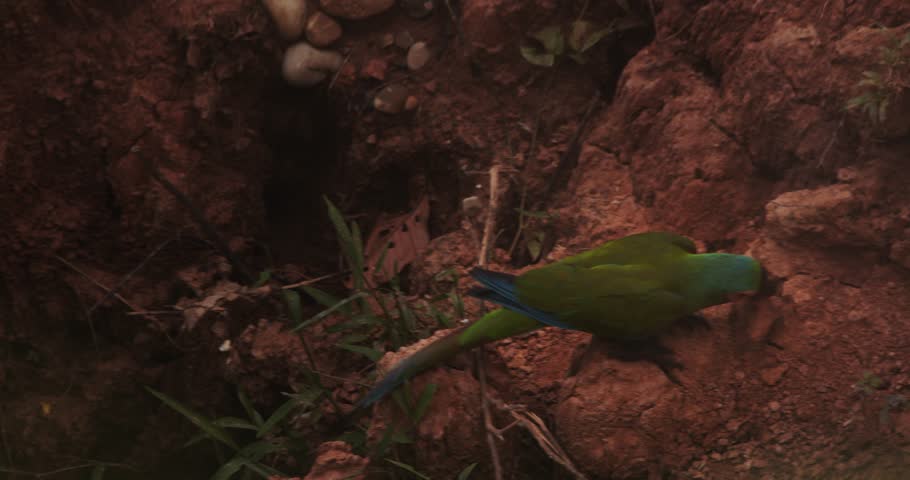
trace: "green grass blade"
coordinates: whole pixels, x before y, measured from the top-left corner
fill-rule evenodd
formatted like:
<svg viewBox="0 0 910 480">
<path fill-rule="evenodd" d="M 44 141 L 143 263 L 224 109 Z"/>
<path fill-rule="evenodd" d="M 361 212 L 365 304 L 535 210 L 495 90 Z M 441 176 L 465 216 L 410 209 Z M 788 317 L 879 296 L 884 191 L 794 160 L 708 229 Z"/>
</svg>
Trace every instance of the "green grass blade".
<svg viewBox="0 0 910 480">
<path fill-rule="evenodd" d="M 283 295 L 288 309 L 288 313 L 292 323 L 295 324 L 299 324 L 303 321 L 300 295 L 296 291 L 290 290 L 282 290 Z"/>
<path fill-rule="evenodd" d="M 318 303 L 326 307 L 331 307 L 338 303 L 341 299 L 334 296 L 320 289 L 310 286 L 303 286 L 302 289 Z"/>
<path fill-rule="evenodd" d="M 268 433 L 291 413 L 297 405 L 296 399 L 292 398 L 283 403 L 280 407 L 278 407 L 259 429 L 257 433 L 257 438 L 261 438 Z"/>
<path fill-rule="evenodd" d="M 259 273 L 259 276 L 257 280 L 253 285 L 253 288 L 263 287 L 271 278 L 271 270 L 267 269 Z"/>
<path fill-rule="evenodd" d="M 303 322 L 294 327 L 291 331 L 297 331 L 323 319 L 332 313 L 342 308 L 355 300 L 365 297 L 367 295 L 362 292 L 358 292 L 340 301 L 334 305 Z"/>
<path fill-rule="evenodd" d="M 457 480 L 467 480 L 477 465 L 477 463 L 476 462 L 469 465 L 458 474 Z"/>
<path fill-rule="evenodd" d="M 433 383 L 427 384 L 418 400 L 415 408 L 413 417 L 415 423 L 419 422 L 425 414 L 437 390 L 437 385 Z"/>
<path fill-rule="evenodd" d="M 241 404 L 246 412 L 249 419 L 259 428 L 263 423 L 263 419 L 260 413 L 253 407 L 252 403 L 242 390 L 238 386 L 237 392 L 238 398 Z"/>
<path fill-rule="evenodd" d="M 377 362 L 383 355 L 383 353 L 377 350 L 372 348 L 359 345 L 343 344 L 337 344 L 337 346 L 341 348 L 352 352 L 361 354 L 367 357 L 374 362 Z"/>
<path fill-rule="evenodd" d="M 409 465 L 392 459 L 386 458 L 385 460 L 390 463 L 400 468 L 409 472 L 418 478 L 424 480 L 432 480 L 431 478 L 419 472 L 413 467 Z"/>
<path fill-rule="evenodd" d="M 258 430 L 258 426 L 245 419 L 234 417 L 223 417 L 213 421 L 212 423 L 220 427 L 226 428 L 241 429 L 256 431 Z"/>
<path fill-rule="evenodd" d="M 174 399 L 149 387 L 145 388 L 149 392 L 168 406 L 182 415 L 212 438 L 236 450 L 240 449 L 226 430 L 214 424 L 208 419 L 190 409 Z"/>
<path fill-rule="evenodd" d="M 106 465 L 103 464 L 99 464 L 94 466 L 90 475 L 90 480 L 103 480 L 106 469 Z"/>
</svg>

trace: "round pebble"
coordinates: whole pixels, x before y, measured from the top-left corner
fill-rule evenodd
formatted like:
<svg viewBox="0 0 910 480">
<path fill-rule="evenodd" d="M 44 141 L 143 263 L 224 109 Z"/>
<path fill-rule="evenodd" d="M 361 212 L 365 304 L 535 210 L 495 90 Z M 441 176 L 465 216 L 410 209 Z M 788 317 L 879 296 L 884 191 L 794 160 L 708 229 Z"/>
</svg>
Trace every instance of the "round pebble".
<svg viewBox="0 0 910 480">
<path fill-rule="evenodd" d="M 426 43 L 421 41 L 415 43 L 409 48 L 407 56 L 407 65 L 410 70 L 418 70 L 427 64 L 430 58 L 430 52 Z"/>
</svg>

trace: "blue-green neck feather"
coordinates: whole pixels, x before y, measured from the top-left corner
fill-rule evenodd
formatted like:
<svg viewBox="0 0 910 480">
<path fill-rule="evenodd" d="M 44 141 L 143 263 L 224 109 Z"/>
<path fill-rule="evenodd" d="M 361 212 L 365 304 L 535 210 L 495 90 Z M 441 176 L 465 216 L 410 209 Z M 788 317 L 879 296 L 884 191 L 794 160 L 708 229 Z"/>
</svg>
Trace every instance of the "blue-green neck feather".
<svg viewBox="0 0 910 480">
<path fill-rule="evenodd" d="M 689 298 L 698 299 L 697 302 L 706 306 L 725 302 L 728 294 L 733 293 L 758 290 L 761 282 L 761 268 L 759 263 L 751 257 L 742 255 L 719 253 L 690 255 L 687 259 L 689 274 L 686 289 L 691 294 Z"/>
</svg>

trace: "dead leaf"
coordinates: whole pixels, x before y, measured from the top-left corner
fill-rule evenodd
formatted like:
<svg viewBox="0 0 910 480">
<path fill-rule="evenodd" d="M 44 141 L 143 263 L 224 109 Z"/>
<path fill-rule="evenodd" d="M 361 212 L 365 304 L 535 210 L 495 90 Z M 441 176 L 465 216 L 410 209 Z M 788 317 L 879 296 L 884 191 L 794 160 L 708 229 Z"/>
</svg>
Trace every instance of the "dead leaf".
<svg viewBox="0 0 910 480">
<path fill-rule="evenodd" d="M 370 283 L 374 285 L 380 284 L 390 279 L 418 257 L 426 248 L 430 241 L 427 225 L 429 213 L 429 200 L 426 196 L 421 199 L 416 208 L 410 213 L 389 218 L 385 218 L 381 215 L 367 240 L 364 253 L 367 278 Z"/>
</svg>

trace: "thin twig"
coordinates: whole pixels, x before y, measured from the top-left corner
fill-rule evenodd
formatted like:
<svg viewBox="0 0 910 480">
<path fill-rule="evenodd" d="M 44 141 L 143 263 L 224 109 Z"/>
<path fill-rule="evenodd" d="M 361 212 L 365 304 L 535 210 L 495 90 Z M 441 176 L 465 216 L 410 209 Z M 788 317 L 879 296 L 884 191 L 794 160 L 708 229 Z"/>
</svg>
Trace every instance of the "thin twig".
<svg viewBox="0 0 910 480">
<path fill-rule="evenodd" d="M 833 146 L 837 139 L 838 134 L 844 124 L 846 117 L 845 113 L 841 118 L 830 140 L 820 155 L 819 161 L 816 168 L 822 167 L 826 160 L 828 154 L 830 150 Z"/>
<path fill-rule="evenodd" d="M 502 436 L 492 423 L 492 418 L 486 393 L 486 376 L 483 349 L 476 349 L 475 354 L 475 360 L 477 367 L 480 388 L 481 404 L 486 434 L 486 440 L 489 448 L 494 471 L 494 480 L 502 480 L 503 476 L 501 463 L 496 443 L 496 436 L 502 440 Z M 499 165 L 493 165 L 490 169 L 489 205 L 485 223 L 478 262 L 479 266 L 483 267 L 487 266 L 489 253 L 495 228 L 495 219 L 498 211 L 499 193 Z"/>
<path fill-rule="evenodd" d="M 107 292 L 111 292 L 111 289 L 98 281 L 76 266 L 62 257 L 55 255 L 56 259 L 77 273 L 81 275 L 99 288 Z M 119 301 L 133 312 L 140 312 L 146 310 L 133 304 L 116 292 L 111 295 Z M 156 318 L 150 315 L 146 315 L 143 317 L 150 321 L 163 330 L 164 328 L 163 324 Z"/>
<path fill-rule="evenodd" d="M 294 289 L 301 287 L 306 286 L 317 283 L 324 280 L 350 273 L 350 269 L 342 271 L 298 282 L 282 286 L 281 289 L 285 290 Z"/>
<path fill-rule="evenodd" d="M 174 239 L 168 239 L 159 245 L 137 265 L 134 269 L 129 272 L 103 297 L 99 300 L 91 307 L 87 310 L 87 316 L 90 318 L 92 314 L 96 309 L 124 287 L 127 282 L 166 246 Z"/>
<path fill-rule="evenodd" d="M 481 266 L 486 266 L 489 259 L 489 255 L 490 245 L 495 227 L 495 218 L 498 211 L 499 195 L 499 175 L 500 165 L 495 165 L 490 168 L 489 175 L 490 179 L 489 204 L 487 215 L 485 221 L 478 263 Z"/>
<path fill-rule="evenodd" d="M 509 413 L 514 419 L 513 423 L 499 431 L 504 431 L 516 424 L 522 426 L 533 436 L 540 446 L 549 457 L 561 465 L 579 480 L 587 480 L 586 476 L 576 468 L 570 458 L 562 448 L 554 435 L 550 432 L 545 423 L 539 416 L 519 405 L 509 405 L 493 398 L 487 400 L 501 410 Z"/>
</svg>

